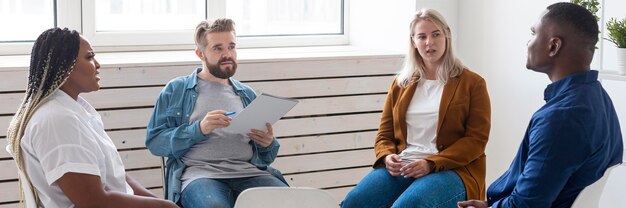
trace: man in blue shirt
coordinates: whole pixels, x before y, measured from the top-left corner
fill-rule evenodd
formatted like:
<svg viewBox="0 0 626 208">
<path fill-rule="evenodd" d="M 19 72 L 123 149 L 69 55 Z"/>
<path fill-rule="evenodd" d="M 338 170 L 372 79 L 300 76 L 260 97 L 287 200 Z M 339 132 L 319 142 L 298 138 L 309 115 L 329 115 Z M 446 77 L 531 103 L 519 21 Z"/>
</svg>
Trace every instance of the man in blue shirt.
<svg viewBox="0 0 626 208">
<path fill-rule="evenodd" d="M 202 61 L 203 67 L 196 69 L 189 75 L 176 78 L 169 82 L 161 92 L 155 105 L 153 114 L 147 128 L 146 146 L 152 154 L 168 158 L 165 180 L 165 197 L 185 207 L 232 207 L 238 194 L 248 188 L 263 186 L 288 186 L 279 171 L 268 166 L 276 159 L 279 147 L 270 124 L 264 130 L 252 129 L 246 136 L 227 130 L 231 120 L 228 112 L 239 112 L 256 98 L 254 91 L 246 85 L 232 78 L 237 68 L 236 40 L 233 20 L 227 19 L 218 19 L 214 21 L 203 21 L 195 28 L 196 56 Z"/>
<path fill-rule="evenodd" d="M 502 176 L 492 183 L 487 192 L 487 202 L 473 200 L 459 203 L 459 207 L 529 207 L 571 207 L 579 193 L 586 187 L 602 177 L 606 169 L 622 162 L 623 147 L 621 132 L 617 116 L 610 98 L 597 80 L 598 71 L 589 70 L 598 37 L 598 26 L 595 18 L 588 10 L 575 4 L 561 2 L 549 6 L 540 19 L 531 29 L 533 36 L 528 43 L 528 53 L 527 68 L 547 74 L 552 82 L 545 90 L 544 97 L 546 103 L 532 117 L 521 145 L 515 158 L 510 167 Z"/>
</svg>

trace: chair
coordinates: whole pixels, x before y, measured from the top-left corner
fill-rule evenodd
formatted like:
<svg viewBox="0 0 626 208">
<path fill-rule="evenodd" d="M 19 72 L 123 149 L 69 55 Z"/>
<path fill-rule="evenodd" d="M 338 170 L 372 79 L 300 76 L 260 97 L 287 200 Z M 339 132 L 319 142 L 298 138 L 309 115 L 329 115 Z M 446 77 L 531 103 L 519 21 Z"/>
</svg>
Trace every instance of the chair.
<svg viewBox="0 0 626 208">
<path fill-rule="evenodd" d="M 301 208 L 337 208 L 338 206 L 337 200 L 326 191 L 320 189 L 304 187 L 257 187 L 248 189 L 247 189 L 240 193 L 235 203 L 234 208 L 256 208 L 261 207 L 284 208 L 292 208 L 296 207 Z"/>
<path fill-rule="evenodd" d="M 606 184 L 609 177 L 614 169 L 619 166 L 619 164 L 611 167 L 607 169 L 602 177 L 597 181 L 583 189 L 583 190 L 578 196 L 574 202 L 571 208 L 583 208 L 596 207 L 600 207 L 600 200 Z"/>
</svg>

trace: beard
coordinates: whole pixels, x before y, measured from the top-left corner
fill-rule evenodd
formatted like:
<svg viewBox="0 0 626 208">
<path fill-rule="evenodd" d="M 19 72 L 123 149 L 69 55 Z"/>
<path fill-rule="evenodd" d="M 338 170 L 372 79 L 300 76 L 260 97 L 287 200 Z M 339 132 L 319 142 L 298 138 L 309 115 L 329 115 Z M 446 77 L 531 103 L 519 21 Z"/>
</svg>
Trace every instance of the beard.
<svg viewBox="0 0 626 208">
<path fill-rule="evenodd" d="M 217 63 L 218 64 L 210 64 L 205 56 L 205 62 L 210 73 L 211 74 L 217 78 L 223 79 L 227 79 L 231 77 L 235 74 L 237 66 L 237 63 L 233 59 L 229 57 L 220 59 Z M 222 70 L 220 66 L 223 62 L 225 62 L 228 61 L 232 62 L 232 67 L 230 66 L 227 67 Z"/>
</svg>

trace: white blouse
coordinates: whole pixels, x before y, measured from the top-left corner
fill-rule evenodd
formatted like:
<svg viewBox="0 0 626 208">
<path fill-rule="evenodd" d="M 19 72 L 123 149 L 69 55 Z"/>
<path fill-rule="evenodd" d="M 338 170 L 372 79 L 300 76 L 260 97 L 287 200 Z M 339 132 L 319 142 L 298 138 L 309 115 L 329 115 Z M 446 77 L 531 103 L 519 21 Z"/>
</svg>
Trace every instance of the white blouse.
<svg viewBox="0 0 626 208">
<path fill-rule="evenodd" d="M 79 173 L 99 176 L 104 190 L 133 194 L 133 191 L 126 181 L 124 166 L 115 146 L 104 130 L 102 121 L 100 116 L 92 106 L 79 96 L 76 101 L 59 89 L 36 111 L 27 125 L 21 143 L 26 169 L 33 184 L 37 189 L 43 205 L 47 207 L 75 207 L 55 182 L 66 173 Z"/>
</svg>

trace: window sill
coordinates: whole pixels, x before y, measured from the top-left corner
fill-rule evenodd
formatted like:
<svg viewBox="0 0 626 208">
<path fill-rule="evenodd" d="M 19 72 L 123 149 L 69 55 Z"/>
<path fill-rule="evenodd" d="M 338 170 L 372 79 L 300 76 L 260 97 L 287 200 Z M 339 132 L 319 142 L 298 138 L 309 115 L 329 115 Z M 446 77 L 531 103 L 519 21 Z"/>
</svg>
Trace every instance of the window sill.
<svg viewBox="0 0 626 208">
<path fill-rule="evenodd" d="M 238 63 L 275 62 L 305 60 L 320 60 L 343 59 L 350 59 L 368 57 L 403 57 L 404 55 L 397 52 L 378 49 L 372 49 L 350 46 L 320 46 L 316 47 L 295 47 L 273 48 L 260 48 L 238 49 Z M 97 53 L 97 58 L 102 67 L 122 67 L 145 66 L 180 65 L 188 65 L 199 64 L 200 60 L 196 56 L 194 51 L 186 50 L 184 51 L 157 51 L 135 52 L 115 52 Z M 0 71 L 28 70 L 30 59 L 30 55 L 14 55 L 10 56 L 0 56 Z"/>
</svg>

